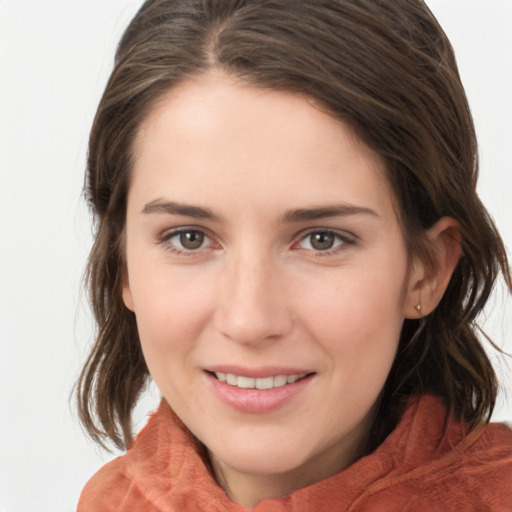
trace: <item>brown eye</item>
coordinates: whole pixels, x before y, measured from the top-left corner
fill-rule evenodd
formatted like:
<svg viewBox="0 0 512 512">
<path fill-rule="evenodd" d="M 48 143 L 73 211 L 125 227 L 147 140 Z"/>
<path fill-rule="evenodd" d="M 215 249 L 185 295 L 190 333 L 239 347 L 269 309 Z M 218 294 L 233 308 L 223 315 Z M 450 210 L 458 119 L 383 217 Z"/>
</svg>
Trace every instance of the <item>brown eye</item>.
<svg viewBox="0 0 512 512">
<path fill-rule="evenodd" d="M 179 240 L 180 244 L 184 249 L 189 250 L 195 250 L 201 248 L 203 244 L 205 239 L 205 235 L 201 231 L 191 230 L 189 231 L 184 231 L 179 234 Z"/>
<path fill-rule="evenodd" d="M 319 256 L 322 255 L 326 256 L 340 252 L 340 251 L 356 244 L 355 238 L 345 232 L 326 229 L 322 229 L 320 230 L 310 231 L 304 235 L 295 247 L 312 252 Z"/>
<path fill-rule="evenodd" d="M 219 249 L 220 246 L 202 229 L 193 227 L 181 227 L 169 232 L 165 232 L 158 237 L 158 242 L 165 250 L 170 252 L 179 257 L 191 256 L 196 256 L 210 254 L 215 250 Z"/>
<path fill-rule="evenodd" d="M 316 250 L 321 251 L 332 249 L 334 245 L 336 240 L 336 234 L 329 232 L 317 232 L 309 235 L 311 247 Z"/>
</svg>

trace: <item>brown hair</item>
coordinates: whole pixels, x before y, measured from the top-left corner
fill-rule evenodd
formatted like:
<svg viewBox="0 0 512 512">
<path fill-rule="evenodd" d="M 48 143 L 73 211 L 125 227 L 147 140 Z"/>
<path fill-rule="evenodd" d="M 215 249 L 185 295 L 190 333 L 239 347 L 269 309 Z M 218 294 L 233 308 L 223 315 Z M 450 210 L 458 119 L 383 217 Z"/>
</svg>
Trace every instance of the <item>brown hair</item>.
<svg viewBox="0 0 512 512">
<path fill-rule="evenodd" d="M 475 131 L 451 45 L 423 0 L 147 0 L 129 25 L 119 45 L 114 68 L 97 111 L 90 137 L 86 193 L 96 221 L 96 237 L 89 259 L 86 276 L 98 329 L 97 338 L 76 385 L 80 419 L 91 436 L 103 445 L 109 439 L 122 448 L 132 443 L 131 412 L 149 376 L 141 351 L 134 314 L 124 307 L 121 295 L 121 280 L 124 269 L 123 240 L 127 193 L 135 135 L 158 98 L 177 84 L 214 68 L 254 85 L 305 94 L 315 98 L 331 115 L 350 125 L 363 141 L 384 159 L 400 211 L 408 253 L 428 259 L 430 253 L 424 231 L 442 216 L 452 217 L 460 223 L 463 253 L 446 292 L 436 310 L 422 320 L 405 320 L 398 353 L 382 394 L 368 449 L 375 449 L 395 425 L 411 395 L 429 392 L 441 397 L 450 412 L 474 429 L 490 419 L 497 393 L 497 378 L 480 342 L 475 319 L 484 306 L 501 270 L 510 289 L 512 285 L 505 249 L 496 228 L 476 194 L 478 161 Z"/>
</svg>

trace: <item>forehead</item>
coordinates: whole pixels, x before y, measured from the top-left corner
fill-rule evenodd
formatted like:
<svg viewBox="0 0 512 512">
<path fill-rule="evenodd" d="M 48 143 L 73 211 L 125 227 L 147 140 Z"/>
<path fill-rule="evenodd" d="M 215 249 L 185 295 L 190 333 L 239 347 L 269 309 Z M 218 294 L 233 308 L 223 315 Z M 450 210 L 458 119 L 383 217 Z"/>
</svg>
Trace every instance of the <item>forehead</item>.
<svg viewBox="0 0 512 512">
<path fill-rule="evenodd" d="M 208 75 L 182 84 L 172 89 L 160 98 L 142 124 L 136 139 L 132 185 L 143 186 L 148 194 L 159 195 L 158 190 L 150 190 L 152 181 L 157 186 L 171 183 L 175 193 L 199 194 L 198 186 L 209 183 L 210 190 L 229 187 L 236 193 L 245 188 L 259 190 L 261 195 L 281 197 L 281 201 L 294 197 L 298 200 L 300 196 L 313 202 L 336 202 L 343 198 L 339 193 L 351 191 L 351 199 L 392 202 L 392 196 L 382 160 L 356 136 L 348 126 L 318 108 L 312 98 L 294 93 L 258 88 L 218 75 Z"/>
</svg>

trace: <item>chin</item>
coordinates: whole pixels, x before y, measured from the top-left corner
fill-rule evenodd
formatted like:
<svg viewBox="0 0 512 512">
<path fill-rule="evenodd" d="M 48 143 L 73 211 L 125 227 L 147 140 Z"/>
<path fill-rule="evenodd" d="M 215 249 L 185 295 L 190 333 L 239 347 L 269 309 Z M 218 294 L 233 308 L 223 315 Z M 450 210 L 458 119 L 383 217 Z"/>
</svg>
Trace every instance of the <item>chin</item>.
<svg viewBox="0 0 512 512">
<path fill-rule="evenodd" d="M 309 453 L 305 450 L 297 446 L 291 445 L 287 446 L 282 443 L 270 442 L 266 443 L 244 443 L 243 445 L 231 444 L 228 449 L 224 450 L 220 449 L 216 452 L 210 450 L 211 456 L 223 466 L 227 466 L 234 471 L 248 475 L 266 476 L 290 473 L 303 467 L 311 458 Z"/>
</svg>

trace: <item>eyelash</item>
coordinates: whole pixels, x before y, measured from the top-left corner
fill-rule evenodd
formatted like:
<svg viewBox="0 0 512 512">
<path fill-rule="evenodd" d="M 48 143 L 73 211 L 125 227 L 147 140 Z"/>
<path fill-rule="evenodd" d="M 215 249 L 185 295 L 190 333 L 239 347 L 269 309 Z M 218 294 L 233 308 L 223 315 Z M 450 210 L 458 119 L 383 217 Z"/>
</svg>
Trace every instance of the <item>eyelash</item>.
<svg viewBox="0 0 512 512">
<path fill-rule="evenodd" d="M 314 252 L 314 257 L 326 257 L 334 255 L 344 250 L 349 246 L 352 246 L 356 244 L 356 240 L 354 236 L 350 236 L 345 232 L 329 229 L 321 229 L 312 229 L 301 235 L 300 239 L 293 245 L 294 247 L 309 239 L 314 235 L 325 235 L 334 237 L 334 244 L 338 243 L 332 248 L 328 248 L 324 250 L 316 249 L 306 249 Z M 312 245 L 310 240 L 309 244 Z"/>
<path fill-rule="evenodd" d="M 165 232 L 158 236 L 158 243 L 164 246 L 166 250 L 179 256 L 192 257 L 201 254 L 201 250 L 213 244 L 212 238 L 204 228 L 188 227 L 183 227 Z M 299 245 L 314 235 L 332 236 L 336 245 L 332 248 L 328 248 L 324 250 L 311 248 L 306 251 L 312 251 L 315 257 L 326 257 L 331 256 L 345 250 L 348 246 L 352 246 L 356 244 L 355 236 L 351 236 L 346 233 L 330 229 L 326 229 L 316 228 L 299 234 L 299 239 L 291 245 L 292 248 L 300 249 Z M 196 233 L 204 237 L 204 239 L 200 246 L 196 249 L 179 248 L 177 244 L 170 242 L 174 238 L 188 233 Z M 207 246 L 204 246 L 204 241 L 211 241 Z M 310 240 L 309 244 L 312 245 Z"/>
<path fill-rule="evenodd" d="M 212 239 L 203 228 L 189 227 L 184 227 L 165 232 L 158 236 L 158 243 L 164 246 L 166 250 L 170 251 L 170 252 L 179 256 L 184 256 L 188 257 L 193 256 L 197 256 L 200 250 L 205 248 L 202 243 L 196 250 L 192 249 L 180 248 L 175 244 L 171 242 L 172 239 L 188 233 L 197 233 L 203 236 L 205 241 L 208 240 L 212 241 Z"/>
</svg>

